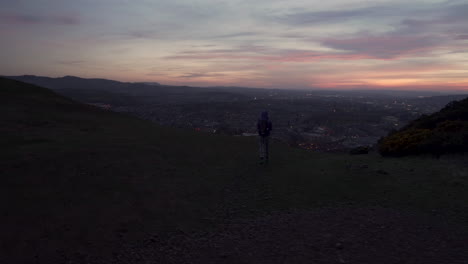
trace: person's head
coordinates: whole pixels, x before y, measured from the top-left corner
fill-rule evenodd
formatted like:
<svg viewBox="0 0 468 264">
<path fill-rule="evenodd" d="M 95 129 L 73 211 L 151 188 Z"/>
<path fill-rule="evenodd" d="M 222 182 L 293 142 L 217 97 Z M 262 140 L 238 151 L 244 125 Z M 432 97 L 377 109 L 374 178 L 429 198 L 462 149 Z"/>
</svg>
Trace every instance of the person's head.
<svg viewBox="0 0 468 264">
<path fill-rule="evenodd" d="M 259 117 L 263 120 L 268 120 L 268 112 L 267 111 L 263 111 L 261 114 L 261 117 Z"/>
</svg>

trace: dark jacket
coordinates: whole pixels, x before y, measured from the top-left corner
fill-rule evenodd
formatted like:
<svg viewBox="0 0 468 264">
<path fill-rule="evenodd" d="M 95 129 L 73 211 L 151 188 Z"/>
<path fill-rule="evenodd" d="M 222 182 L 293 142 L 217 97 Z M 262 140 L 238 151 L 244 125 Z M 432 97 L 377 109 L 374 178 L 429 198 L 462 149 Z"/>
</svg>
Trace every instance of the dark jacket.
<svg viewBox="0 0 468 264">
<path fill-rule="evenodd" d="M 272 124 L 268 117 L 268 113 L 267 112 L 263 112 L 260 118 L 257 123 L 257 131 L 259 135 L 259 136 L 266 137 L 270 135 L 270 131 L 272 131 Z M 262 133 L 261 129 L 260 128 L 261 125 L 260 125 L 262 121 L 266 121 L 267 123 L 267 125 L 265 133 Z"/>
</svg>

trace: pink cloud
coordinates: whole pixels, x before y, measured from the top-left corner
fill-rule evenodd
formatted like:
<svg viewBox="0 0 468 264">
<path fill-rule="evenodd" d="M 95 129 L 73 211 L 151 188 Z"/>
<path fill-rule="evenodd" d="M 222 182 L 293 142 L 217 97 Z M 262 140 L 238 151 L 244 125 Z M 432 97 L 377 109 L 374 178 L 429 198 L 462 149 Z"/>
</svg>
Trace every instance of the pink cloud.
<svg viewBox="0 0 468 264">
<path fill-rule="evenodd" d="M 442 42 L 442 40 L 434 36 L 401 35 L 387 35 L 383 36 L 361 36 L 350 38 L 339 39 L 335 38 L 327 39 L 322 41 L 323 45 L 336 49 L 350 52 L 354 54 L 360 54 L 364 56 L 368 56 L 381 59 L 389 59 L 393 58 L 406 57 L 430 51 L 440 46 Z"/>
<path fill-rule="evenodd" d="M 331 38 L 320 41 L 323 45 L 338 51 L 334 52 L 328 52 L 304 50 L 294 50 L 276 49 L 259 46 L 219 50 L 207 50 L 203 51 L 197 50 L 180 52 L 179 54 L 165 57 L 166 59 L 183 60 L 189 59 L 198 60 L 218 60 L 222 59 L 233 60 L 273 61 L 284 62 L 311 62 L 323 60 L 365 60 L 369 59 L 382 60 L 393 60 L 405 57 L 411 57 L 424 55 L 440 47 L 444 44 L 443 39 L 432 36 L 402 35 L 368 36 L 367 35 L 341 39 L 335 38 Z"/>
<path fill-rule="evenodd" d="M 265 61 L 290 62 L 309 62 L 332 59 L 339 60 L 349 60 L 372 59 L 379 59 L 377 58 L 363 54 L 343 54 L 325 53 L 309 51 L 299 51 L 291 50 L 289 51 L 277 51 L 276 54 L 272 53 L 266 54 L 249 54 L 240 52 L 236 54 L 232 52 L 227 53 L 223 52 L 218 53 L 208 52 L 189 52 L 192 54 L 186 54 L 187 52 L 177 55 L 164 57 L 165 59 L 182 60 L 192 59 L 197 60 L 213 60 L 217 59 L 230 60 L 242 60 Z"/>
</svg>

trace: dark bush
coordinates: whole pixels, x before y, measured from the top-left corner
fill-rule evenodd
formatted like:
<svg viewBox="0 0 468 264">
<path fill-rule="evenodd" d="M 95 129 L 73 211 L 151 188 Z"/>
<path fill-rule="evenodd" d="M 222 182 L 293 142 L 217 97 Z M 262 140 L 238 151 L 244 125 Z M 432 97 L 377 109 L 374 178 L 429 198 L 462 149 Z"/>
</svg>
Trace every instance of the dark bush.
<svg viewBox="0 0 468 264">
<path fill-rule="evenodd" d="M 393 131 L 387 136 L 379 140 L 378 145 L 378 149 L 381 155 L 386 156 L 399 156 L 415 154 L 433 154 L 438 155 L 446 153 L 463 152 L 467 152 L 468 148 L 468 98 L 461 101 L 450 103 L 440 111 L 431 115 L 424 115 L 417 119 L 398 131 Z"/>
</svg>

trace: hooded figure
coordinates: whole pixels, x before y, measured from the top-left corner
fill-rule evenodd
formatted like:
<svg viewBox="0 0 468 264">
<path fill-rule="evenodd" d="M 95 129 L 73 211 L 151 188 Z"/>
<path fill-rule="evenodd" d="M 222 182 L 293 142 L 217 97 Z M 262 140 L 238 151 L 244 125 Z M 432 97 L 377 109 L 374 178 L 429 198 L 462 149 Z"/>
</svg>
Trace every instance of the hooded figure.
<svg viewBox="0 0 468 264">
<path fill-rule="evenodd" d="M 262 112 L 260 117 L 257 123 L 257 129 L 259 137 L 259 149 L 260 163 L 268 163 L 269 153 L 268 144 L 269 146 L 269 136 L 272 129 L 272 124 L 269 119 L 268 114 L 269 113 L 265 111 L 263 112 Z"/>
</svg>

